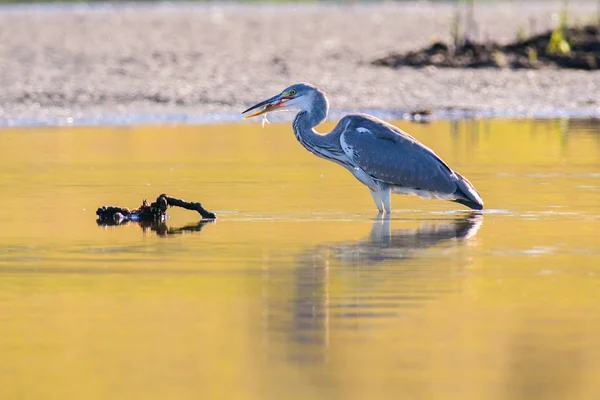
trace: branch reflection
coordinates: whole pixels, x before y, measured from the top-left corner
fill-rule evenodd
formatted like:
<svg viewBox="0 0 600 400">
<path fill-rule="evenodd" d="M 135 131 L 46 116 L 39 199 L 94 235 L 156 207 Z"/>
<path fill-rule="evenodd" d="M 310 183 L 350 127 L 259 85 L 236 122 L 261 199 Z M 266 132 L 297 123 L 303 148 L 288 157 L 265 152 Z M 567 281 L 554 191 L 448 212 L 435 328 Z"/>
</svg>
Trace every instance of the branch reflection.
<svg viewBox="0 0 600 400">
<path fill-rule="evenodd" d="M 172 227 L 168 225 L 166 221 L 124 221 L 119 223 L 111 222 L 104 222 L 97 219 L 97 224 L 102 227 L 109 227 L 129 225 L 136 225 L 140 227 L 143 233 L 154 232 L 160 237 L 165 237 L 195 232 L 200 232 L 206 225 L 215 223 L 215 220 L 207 219 L 203 219 L 196 223 L 184 225 L 179 227 Z"/>
</svg>

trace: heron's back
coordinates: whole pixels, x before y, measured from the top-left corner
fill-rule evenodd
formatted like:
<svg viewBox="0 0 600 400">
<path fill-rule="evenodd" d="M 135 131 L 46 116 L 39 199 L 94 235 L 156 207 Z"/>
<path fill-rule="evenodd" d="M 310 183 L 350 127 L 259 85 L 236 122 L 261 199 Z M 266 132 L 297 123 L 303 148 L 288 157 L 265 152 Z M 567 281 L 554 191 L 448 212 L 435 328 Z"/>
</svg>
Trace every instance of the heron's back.
<svg viewBox="0 0 600 400">
<path fill-rule="evenodd" d="M 416 139 L 398 128 L 374 117 L 360 114 L 345 116 L 336 128 L 341 130 L 340 135 L 340 140 L 342 147 L 350 159 L 360 168 L 375 179 L 394 188 L 396 192 L 417 194 L 423 197 L 437 197 L 460 202 L 472 208 L 482 209 L 483 204 L 481 197 L 470 182 L 454 171 L 432 150 L 421 143 Z"/>
</svg>

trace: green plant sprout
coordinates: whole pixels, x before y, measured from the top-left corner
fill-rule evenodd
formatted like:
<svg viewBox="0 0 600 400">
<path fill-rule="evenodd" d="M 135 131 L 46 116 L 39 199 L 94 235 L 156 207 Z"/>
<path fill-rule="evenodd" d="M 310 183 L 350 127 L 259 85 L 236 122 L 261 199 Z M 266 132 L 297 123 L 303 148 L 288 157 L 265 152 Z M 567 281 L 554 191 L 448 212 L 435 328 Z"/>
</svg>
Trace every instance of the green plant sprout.
<svg viewBox="0 0 600 400">
<path fill-rule="evenodd" d="M 569 14 L 569 0 L 565 0 L 563 9 L 560 14 L 560 26 L 552 32 L 548 45 L 546 49 L 546 53 L 550 55 L 565 55 L 570 53 L 571 47 L 566 37 L 566 29 L 568 24 Z"/>
</svg>

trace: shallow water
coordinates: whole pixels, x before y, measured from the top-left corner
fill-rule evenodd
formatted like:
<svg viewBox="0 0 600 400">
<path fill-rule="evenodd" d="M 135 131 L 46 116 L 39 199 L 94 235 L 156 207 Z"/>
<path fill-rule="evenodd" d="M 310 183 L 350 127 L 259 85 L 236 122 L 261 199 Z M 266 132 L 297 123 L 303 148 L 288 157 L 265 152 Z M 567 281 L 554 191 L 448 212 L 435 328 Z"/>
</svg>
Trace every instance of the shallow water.
<svg viewBox="0 0 600 400">
<path fill-rule="evenodd" d="M 0 130 L 0 352 L 0 398 L 161 399 L 346 399 L 455 398 L 470 399 L 595 398 L 600 390 L 600 130 L 596 121 L 496 121 L 397 123 L 429 146 L 476 185 L 485 199 L 487 211 L 478 217 L 453 203 L 394 196 L 392 220 L 378 220 L 369 192 L 342 168 L 309 155 L 295 140 L 288 122 L 260 128 L 260 123 L 204 126 L 121 128 L 37 128 Z M 166 225 L 143 228 L 136 224 L 103 228 L 94 221 L 97 206 L 111 204 L 133 207 L 164 192 L 203 204 L 220 215 L 217 222 L 201 225 L 193 212 L 172 209 Z"/>
</svg>

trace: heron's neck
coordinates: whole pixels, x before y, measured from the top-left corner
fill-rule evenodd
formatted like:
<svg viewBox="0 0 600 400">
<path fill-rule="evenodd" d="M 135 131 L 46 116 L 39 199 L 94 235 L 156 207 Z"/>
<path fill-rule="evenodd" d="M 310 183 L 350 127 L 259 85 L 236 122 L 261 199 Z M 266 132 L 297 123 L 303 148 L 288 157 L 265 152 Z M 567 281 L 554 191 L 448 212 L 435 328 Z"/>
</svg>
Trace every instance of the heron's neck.
<svg viewBox="0 0 600 400">
<path fill-rule="evenodd" d="M 327 145 L 328 140 L 327 135 L 322 135 L 317 133 L 314 128 L 326 119 L 328 110 L 328 102 L 324 95 L 320 92 L 316 92 L 313 99 L 310 103 L 310 107 L 299 112 L 296 116 L 293 122 L 293 129 L 296 137 L 301 144 L 310 151 L 318 155 L 322 156 L 317 149 Z"/>
</svg>

